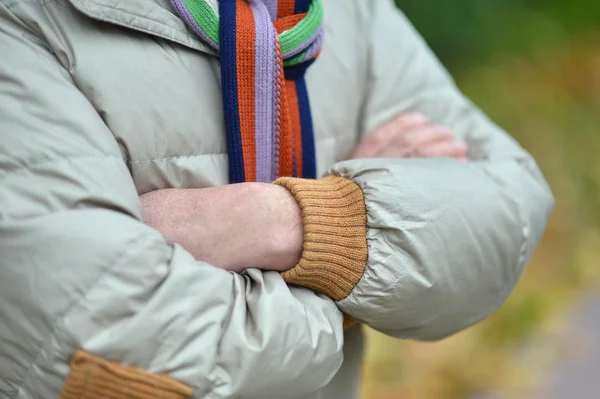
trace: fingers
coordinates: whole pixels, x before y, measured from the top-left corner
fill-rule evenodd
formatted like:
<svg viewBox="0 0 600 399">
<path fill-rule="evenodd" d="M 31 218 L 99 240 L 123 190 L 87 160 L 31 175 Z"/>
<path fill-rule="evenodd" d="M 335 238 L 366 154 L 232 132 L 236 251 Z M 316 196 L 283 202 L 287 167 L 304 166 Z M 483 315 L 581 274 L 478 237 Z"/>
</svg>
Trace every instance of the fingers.
<svg viewBox="0 0 600 399">
<path fill-rule="evenodd" d="M 447 157 L 459 159 L 460 158 L 466 158 L 468 148 L 465 142 L 451 138 L 451 139 L 442 141 L 426 143 L 426 144 L 417 148 L 412 157 L 426 157 L 430 158 L 441 157 Z"/>
<path fill-rule="evenodd" d="M 403 114 L 395 118 L 381 127 L 382 128 L 377 129 L 375 133 L 379 131 L 387 131 L 394 134 L 401 134 L 406 133 L 418 127 L 427 125 L 427 118 L 425 115 L 418 113 L 409 113 L 407 114 Z"/>
<path fill-rule="evenodd" d="M 427 127 L 427 119 L 424 115 L 416 113 L 402 115 L 387 123 L 378 129 L 370 136 L 384 147 L 388 147 L 393 143 L 406 146 L 410 141 L 410 137 L 414 135 L 412 133 L 420 129 Z"/>
<path fill-rule="evenodd" d="M 424 125 L 416 128 L 405 134 L 396 136 L 395 140 L 384 148 L 380 153 L 382 157 L 426 158 L 441 157 L 446 157 L 457 158 L 466 156 L 466 143 L 455 139 L 453 132 L 449 129 L 438 125 Z"/>
<path fill-rule="evenodd" d="M 427 119 L 424 115 L 415 113 L 401 115 L 377 129 L 357 146 L 352 158 L 367 158 L 371 157 L 392 158 L 418 158 L 447 157 L 466 162 L 468 147 L 464 141 L 456 139 L 453 132 L 445 127 L 427 123 Z"/>
<path fill-rule="evenodd" d="M 400 141 L 399 145 L 402 145 L 410 149 L 410 155 L 423 156 L 425 155 L 420 153 L 420 150 L 436 144 L 437 143 L 450 142 L 454 139 L 454 135 L 451 130 L 441 126 L 435 125 L 424 125 L 413 129 L 413 130 L 403 135 L 397 137 L 396 142 Z"/>
<path fill-rule="evenodd" d="M 416 113 L 410 113 L 401 115 L 388 122 L 377 129 L 363 140 L 357 147 L 353 153 L 352 158 L 358 158 L 381 157 L 385 151 L 397 138 L 407 134 L 411 131 L 419 127 L 426 125 L 427 119 L 424 115 Z M 402 148 L 396 148 L 397 156 L 401 156 L 402 151 L 407 146 L 403 144 Z"/>
</svg>

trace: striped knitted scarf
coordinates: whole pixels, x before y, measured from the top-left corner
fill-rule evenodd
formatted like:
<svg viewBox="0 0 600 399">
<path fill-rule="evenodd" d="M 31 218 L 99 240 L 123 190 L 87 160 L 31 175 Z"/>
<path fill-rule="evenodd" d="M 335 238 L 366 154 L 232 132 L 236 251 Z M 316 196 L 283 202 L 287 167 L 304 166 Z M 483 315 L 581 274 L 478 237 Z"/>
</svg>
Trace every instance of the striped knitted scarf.
<svg viewBox="0 0 600 399">
<path fill-rule="evenodd" d="M 306 69 L 319 54 L 323 36 L 322 20 L 323 16 L 321 0 L 170 0 L 172 6 L 187 25 L 220 54 L 223 102 L 229 161 L 229 175 L 231 183 L 260 181 L 269 182 L 281 176 L 314 178 L 316 174 L 314 140 L 310 107 L 304 76 Z"/>
</svg>

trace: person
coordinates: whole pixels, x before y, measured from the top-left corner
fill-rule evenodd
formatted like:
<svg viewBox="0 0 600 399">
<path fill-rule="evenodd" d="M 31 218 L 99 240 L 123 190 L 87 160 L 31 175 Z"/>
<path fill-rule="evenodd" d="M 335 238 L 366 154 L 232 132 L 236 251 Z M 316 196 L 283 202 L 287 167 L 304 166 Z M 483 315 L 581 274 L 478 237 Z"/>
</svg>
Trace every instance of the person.
<svg viewBox="0 0 600 399">
<path fill-rule="evenodd" d="M 496 310 L 514 287 L 541 237 L 554 200 L 532 157 L 463 96 L 414 28 L 390 0 L 248 0 L 224 1 L 4 0 L 0 1 L 0 385 L 0 396 L 7 398 L 353 398 L 357 396 L 365 326 L 402 339 L 439 340 L 472 325 Z"/>
</svg>

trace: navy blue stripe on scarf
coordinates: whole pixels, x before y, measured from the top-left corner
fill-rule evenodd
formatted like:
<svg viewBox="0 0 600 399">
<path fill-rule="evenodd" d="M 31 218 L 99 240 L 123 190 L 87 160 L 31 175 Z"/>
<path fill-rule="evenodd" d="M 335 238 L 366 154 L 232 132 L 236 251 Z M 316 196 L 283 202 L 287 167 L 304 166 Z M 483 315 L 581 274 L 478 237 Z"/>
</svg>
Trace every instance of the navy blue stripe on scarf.
<svg viewBox="0 0 600 399">
<path fill-rule="evenodd" d="M 284 73 L 286 79 L 295 81 L 296 91 L 298 101 L 301 131 L 302 153 L 302 162 L 303 176 L 301 177 L 312 179 L 316 178 L 316 167 L 315 144 L 314 135 L 310 105 L 308 93 L 304 77 L 307 69 L 315 60 L 310 60 L 291 67 L 285 68 Z"/>
<path fill-rule="evenodd" d="M 220 25 L 220 46 L 222 99 L 225 118 L 225 126 L 227 143 L 229 166 L 229 183 L 240 183 L 245 181 L 245 175 L 240 123 L 238 96 L 237 68 L 236 63 L 236 0 L 229 0 L 227 1 L 219 1 Z"/>
</svg>

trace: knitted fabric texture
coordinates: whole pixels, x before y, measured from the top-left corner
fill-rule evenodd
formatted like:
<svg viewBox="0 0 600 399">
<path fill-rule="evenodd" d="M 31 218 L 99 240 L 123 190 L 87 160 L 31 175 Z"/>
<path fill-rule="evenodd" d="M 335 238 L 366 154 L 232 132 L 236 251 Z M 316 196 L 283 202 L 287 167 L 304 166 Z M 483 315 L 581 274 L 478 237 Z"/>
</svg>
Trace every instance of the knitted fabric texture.
<svg viewBox="0 0 600 399">
<path fill-rule="evenodd" d="M 192 388 L 165 375 L 152 374 L 146 371 L 132 367 L 109 362 L 79 349 L 72 358 L 70 371 L 59 399 L 104 399 L 108 398 L 149 399 L 187 399 L 192 397 L 193 393 Z"/>
<path fill-rule="evenodd" d="M 270 182 L 281 176 L 316 178 L 315 150 L 311 111 L 304 76 L 306 70 L 318 55 L 322 45 L 323 31 L 322 25 L 323 13 L 321 0 L 170 0 L 172 7 L 191 29 L 220 54 L 223 103 L 228 150 L 230 183 L 257 181 Z"/>
<path fill-rule="evenodd" d="M 288 189 L 298 202 L 302 211 L 304 226 L 304 246 L 301 259 L 295 267 L 281 274 L 286 282 L 310 288 L 323 293 L 335 300 L 341 300 L 348 296 L 362 277 L 367 263 L 366 220 L 366 211 L 363 192 L 357 184 L 349 180 L 335 176 L 328 176 L 318 180 L 291 178 L 281 178 L 273 182 Z"/>
</svg>

